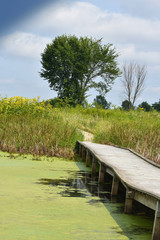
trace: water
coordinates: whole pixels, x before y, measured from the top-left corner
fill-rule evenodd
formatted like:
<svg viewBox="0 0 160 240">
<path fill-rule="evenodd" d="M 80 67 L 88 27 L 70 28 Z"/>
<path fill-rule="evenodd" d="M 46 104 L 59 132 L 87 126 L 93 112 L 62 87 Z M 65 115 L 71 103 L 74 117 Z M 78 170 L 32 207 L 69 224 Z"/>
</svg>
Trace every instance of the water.
<svg viewBox="0 0 160 240">
<path fill-rule="evenodd" d="M 9 154 L 0 153 L 0 190 L 0 239 L 21 240 L 29 239 L 44 240 L 65 240 L 82 240 L 93 239 L 102 240 L 135 239 L 139 240 L 143 239 L 147 240 L 151 239 L 151 235 L 153 219 L 145 216 L 131 215 L 122 214 L 124 206 L 123 199 L 118 199 L 118 203 L 113 199 L 111 199 L 110 192 L 111 183 L 109 180 L 104 184 L 98 185 L 97 178 L 92 176 L 89 168 L 86 168 L 83 163 L 62 160 L 50 158 L 42 159 L 42 161 L 30 161 L 34 158 L 32 156 L 16 157 L 10 158 Z"/>
</svg>

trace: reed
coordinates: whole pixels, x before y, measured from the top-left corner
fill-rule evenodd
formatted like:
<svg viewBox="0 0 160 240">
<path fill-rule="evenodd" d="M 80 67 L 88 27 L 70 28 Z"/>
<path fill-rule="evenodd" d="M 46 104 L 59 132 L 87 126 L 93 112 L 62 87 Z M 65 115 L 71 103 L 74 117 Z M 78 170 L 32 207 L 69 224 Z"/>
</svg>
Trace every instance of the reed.
<svg viewBox="0 0 160 240">
<path fill-rule="evenodd" d="M 7 151 L 11 153 L 19 152 L 21 154 L 25 153 L 29 153 L 35 155 L 42 155 L 72 158 L 74 157 L 74 151 L 77 139 L 83 140 L 83 135 L 77 130 L 77 126 L 73 122 L 71 123 L 63 118 L 56 109 L 52 109 L 50 105 L 46 107 L 43 103 L 39 103 L 38 100 L 16 97 L 16 98 L 2 99 L 0 102 L 0 107 L 1 111 L 0 116 L 0 149 L 3 151 Z"/>
<path fill-rule="evenodd" d="M 36 155 L 43 155 L 64 157 L 71 158 L 75 157 L 75 150 L 76 141 L 85 139 L 79 130 L 83 130 L 92 133 L 94 136 L 94 142 L 99 143 L 117 145 L 124 147 L 130 148 L 150 159 L 160 164 L 160 113 L 155 111 L 149 112 L 144 112 L 143 109 L 139 109 L 132 111 L 124 111 L 118 108 L 106 110 L 96 107 L 89 106 L 85 108 L 81 106 L 73 107 L 66 106 L 54 108 L 49 104 L 45 104 L 44 100 L 40 103 L 38 98 L 31 99 L 20 97 L 8 98 L 0 98 L 0 150 L 11 152 L 28 153 Z"/>
</svg>

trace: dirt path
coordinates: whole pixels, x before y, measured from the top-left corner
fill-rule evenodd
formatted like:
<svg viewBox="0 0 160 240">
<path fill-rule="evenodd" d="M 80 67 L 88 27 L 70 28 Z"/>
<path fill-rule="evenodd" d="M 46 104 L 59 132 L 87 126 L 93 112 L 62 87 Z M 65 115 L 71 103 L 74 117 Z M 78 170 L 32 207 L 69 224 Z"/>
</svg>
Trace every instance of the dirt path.
<svg viewBox="0 0 160 240">
<path fill-rule="evenodd" d="M 84 141 L 87 141 L 92 142 L 93 140 L 94 135 L 88 132 L 81 130 L 80 130 L 84 136 Z"/>
</svg>

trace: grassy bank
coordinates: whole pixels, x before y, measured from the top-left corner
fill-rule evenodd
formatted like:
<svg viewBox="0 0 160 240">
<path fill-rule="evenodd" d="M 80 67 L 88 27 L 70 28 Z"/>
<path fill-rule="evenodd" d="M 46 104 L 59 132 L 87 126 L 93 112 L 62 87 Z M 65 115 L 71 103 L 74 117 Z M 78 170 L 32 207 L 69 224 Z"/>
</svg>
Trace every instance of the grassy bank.
<svg viewBox="0 0 160 240">
<path fill-rule="evenodd" d="M 96 142 L 106 144 L 112 144 L 132 149 L 139 153 L 145 157 L 150 159 L 155 162 L 160 163 L 160 115 L 156 112 L 148 113 L 140 111 L 133 111 L 129 112 L 118 112 L 113 116 L 108 119 L 102 128 L 97 127 L 94 140 Z"/>
<path fill-rule="evenodd" d="M 12 153 L 18 152 L 22 154 L 25 153 L 30 153 L 36 155 L 58 156 L 62 157 L 73 158 L 74 154 L 74 150 L 77 139 L 83 139 L 82 134 L 77 130 L 77 126 L 73 122 L 71 123 L 62 117 L 57 110 L 53 110 L 49 105 L 46 107 L 43 102 L 39 103 L 38 99 L 28 99 L 20 97 L 10 98 L 1 99 L 0 104 L 0 149 Z"/>
<path fill-rule="evenodd" d="M 94 142 L 106 144 L 111 144 L 129 148 L 158 163 L 160 163 L 160 114 L 155 111 L 147 113 L 142 110 L 127 111 L 123 111 L 119 109 L 109 110 L 104 110 L 100 108 L 85 108 L 78 106 L 75 108 L 64 107 L 58 108 L 52 108 L 49 104 L 45 107 L 44 101 L 40 103 L 38 99 L 30 99 L 19 97 L 13 98 L 0 98 L 0 148 L 1 150 L 10 152 L 29 153 L 37 155 L 42 155 L 66 157 L 73 158 L 75 146 L 77 140 L 83 140 L 83 137 L 79 130 L 79 129 L 94 133 Z"/>
<path fill-rule="evenodd" d="M 160 114 L 155 111 L 147 113 L 142 110 L 141 109 L 127 112 L 119 109 L 109 110 L 105 110 L 98 108 L 91 108 L 85 109 L 81 107 L 78 107 L 74 109 L 67 109 L 63 108 L 60 113 L 63 118 L 64 115 L 66 120 L 75 122 L 78 127 L 94 134 L 94 142 L 98 143 L 118 145 L 124 147 L 130 148 L 141 154 L 146 157 L 160 164 Z"/>
</svg>

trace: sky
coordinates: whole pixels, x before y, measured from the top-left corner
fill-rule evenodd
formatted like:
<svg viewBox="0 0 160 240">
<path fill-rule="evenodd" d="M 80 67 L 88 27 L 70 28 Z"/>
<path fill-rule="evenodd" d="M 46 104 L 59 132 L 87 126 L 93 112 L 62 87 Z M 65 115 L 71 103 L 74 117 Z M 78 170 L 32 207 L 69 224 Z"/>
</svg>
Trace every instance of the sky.
<svg viewBox="0 0 160 240">
<path fill-rule="evenodd" d="M 2 97 L 22 96 L 30 98 L 40 96 L 40 99 L 48 99 L 56 97 L 57 93 L 50 89 L 48 82 L 40 77 L 41 65 L 41 54 L 44 50 L 47 43 L 51 43 L 54 38 L 64 34 L 71 35 L 92 37 L 96 39 L 103 38 L 103 44 L 112 43 L 119 55 L 118 59 L 119 67 L 122 68 L 124 62 L 128 62 L 133 61 L 141 65 L 146 65 L 147 69 L 146 81 L 144 90 L 137 100 L 136 105 L 140 104 L 141 102 L 146 101 L 150 104 L 160 101 L 160 86 L 159 82 L 160 70 L 160 0 L 71 0 L 13 0 L 6 0 L 1 3 L 0 14 L 0 93 Z M 117 78 L 111 90 L 106 96 L 106 100 L 117 106 L 121 106 L 122 101 L 125 100 L 122 83 L 121 82 L 122 78 Z M 98 93 L 92 89 L 88 94 L 88 100 L 91 104 Z"/>
</svg>

